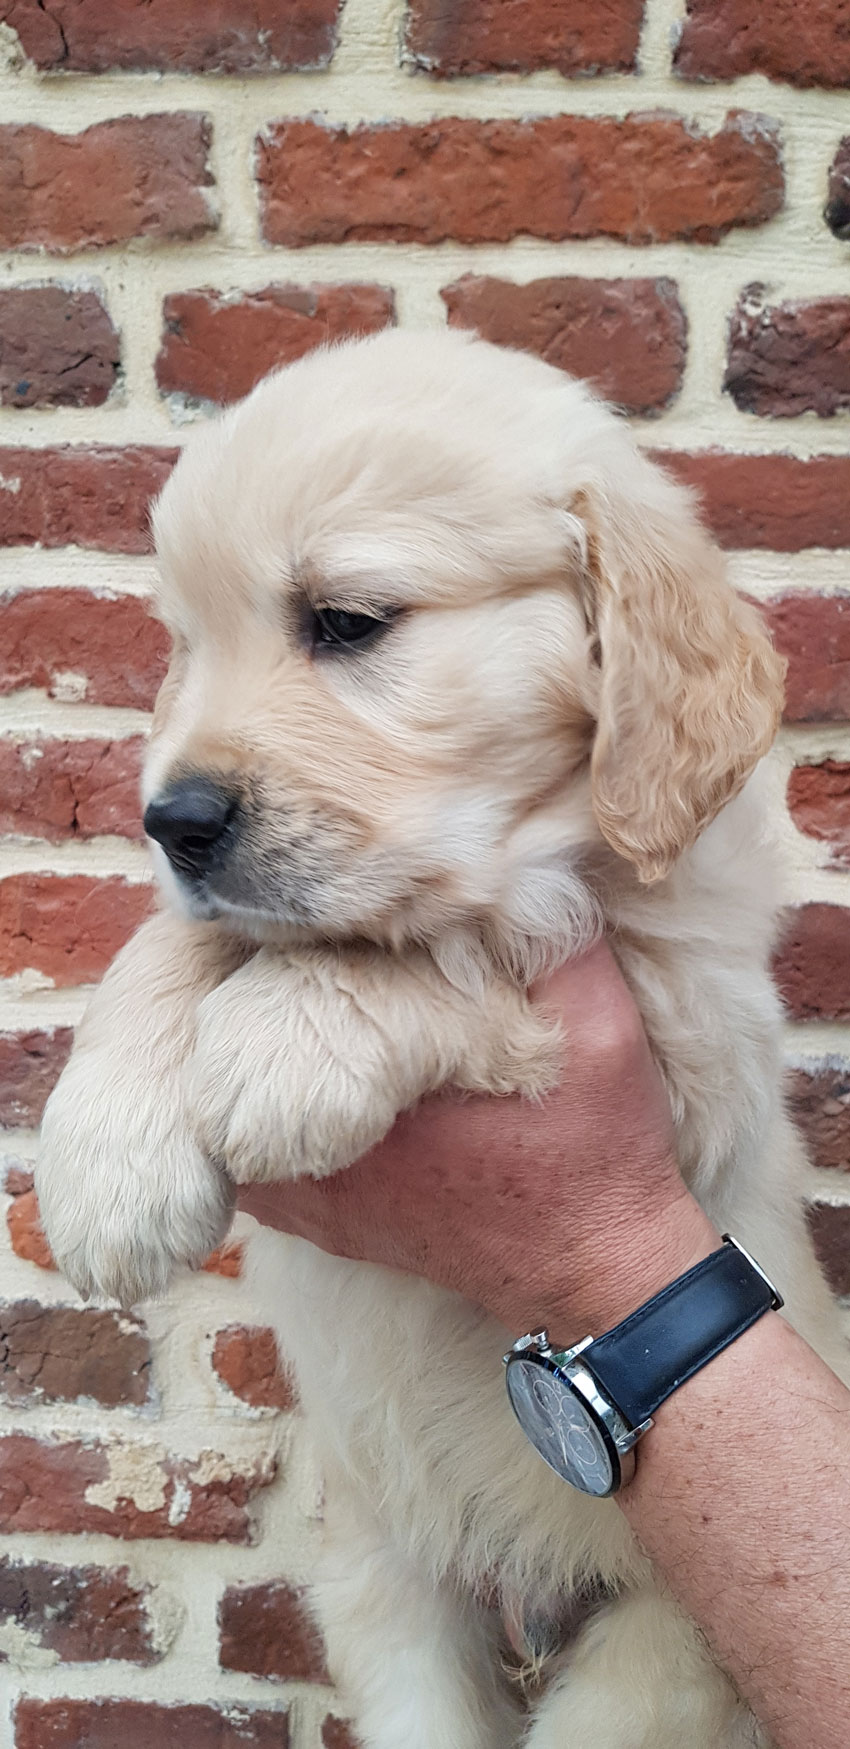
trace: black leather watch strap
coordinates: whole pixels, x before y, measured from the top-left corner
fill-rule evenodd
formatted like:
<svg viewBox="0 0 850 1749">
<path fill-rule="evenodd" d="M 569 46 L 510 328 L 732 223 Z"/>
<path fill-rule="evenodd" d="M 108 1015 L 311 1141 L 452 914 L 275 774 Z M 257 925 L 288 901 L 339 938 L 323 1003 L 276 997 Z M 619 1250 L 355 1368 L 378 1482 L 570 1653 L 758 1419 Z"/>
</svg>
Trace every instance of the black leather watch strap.
<svg viewBox="0 0 850 1749">
<path fill-rule="evenodd" d="M 769 1310 L 781 1306 L 781 1298 L 745 1252 L 726 1239 L 723 1245 L 583 1351 L 581 1358 L 633 1428 L 646 1421 L 671 1394 Z"/>
</svg>

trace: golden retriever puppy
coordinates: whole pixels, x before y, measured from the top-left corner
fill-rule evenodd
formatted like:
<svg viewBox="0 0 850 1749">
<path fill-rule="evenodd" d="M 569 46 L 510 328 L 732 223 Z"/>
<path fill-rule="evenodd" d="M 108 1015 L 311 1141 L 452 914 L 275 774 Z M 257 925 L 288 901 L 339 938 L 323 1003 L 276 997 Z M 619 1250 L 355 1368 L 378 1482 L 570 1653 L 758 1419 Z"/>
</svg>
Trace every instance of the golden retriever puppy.
<svg viewBox="0 0 850 1749">
<path fill-rule="evenodd" d="M 779 1007 L 767 972 L 775 911 L 758 773 L 780 714 L 781 670 L 753 611 L 733 593 L 686 493 L 642 456 L 625 428 L 581 386 L 541 363 L 458 335 L 389 333 L 299 361 L 192 437 L 155 510 L 161 611 L 174 637 L 174 657 L 158 703 L 145 778 L 146 821 L 168 910 L 142 928 L 103 981 L 46 1115 L 38 1186 L 58 1262 L 78 1288 L 130 1300 L 161 1292 L 174 1265 L 200 1260 L 226 1229 L 234 1182 L 339 1170 L 382 1137 L 400 1111 L 442 1084 L 538 1097 L 552 1083 L 557 1040 L 525 994 L 532 979 L 609 927 L 670 1088 L 684 1172 L 716 1224 L 737 1234 L 781 1285 L 791 1321 L 847 1377 L 838 1320 L 811 1253 L 796 1193 L 802 1147 L 782 1108 Z M 615 1503 L 578 1495 L 546 1469 L 512 1418 L 500 1363 L 508 1333 L 457 1298 L 419 1281 L 319 1254 L 305 1242 L 261 1234 L 253 1251 L 328 1477 L 327 1545 L 314 1593 L 334 1672 L 368 1749 L 511 1749 L 525 1731 L 529 1749 L 725 1749 L 766 1741 L 692 1628 L 657 1583 Z M 590 1586 L 600 1606 L 563 1658 L 528 1724 L 520 1721 L 479 1596 L 496 1584 L 514 1616 L 552 1616 Z"/>
</svg>

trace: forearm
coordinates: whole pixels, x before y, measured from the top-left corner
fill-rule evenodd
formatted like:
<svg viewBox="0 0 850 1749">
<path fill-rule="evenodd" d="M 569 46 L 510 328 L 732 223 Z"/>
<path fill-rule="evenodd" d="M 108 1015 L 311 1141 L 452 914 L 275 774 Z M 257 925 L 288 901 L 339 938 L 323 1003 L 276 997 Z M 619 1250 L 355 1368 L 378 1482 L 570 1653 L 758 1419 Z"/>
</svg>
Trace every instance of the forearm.
<svg viewBox="0 0 850 1749">
<path fill-rule="evenodd" d="M 850 1569 L 846 1548 L 850 1523 L 850 1394 L 781 1316 L 769 1313 L 669 1399 L 640 1446 L 635 1478 L 618 1499 L 640 1541 L 688 1613 L 699 1623 L 719 1661 L 783 1749 L 847 1749 L 847 1673 L 850 1668 Z M 614 1259 L 600 1268 L 594 1334 L 600 1333 L 717 1245 L 720 1237 L 693 1204 L 684 1204 L 665 1225 L 642 1236 L 636 1253 L 618 1270 Z"/>
</svg>

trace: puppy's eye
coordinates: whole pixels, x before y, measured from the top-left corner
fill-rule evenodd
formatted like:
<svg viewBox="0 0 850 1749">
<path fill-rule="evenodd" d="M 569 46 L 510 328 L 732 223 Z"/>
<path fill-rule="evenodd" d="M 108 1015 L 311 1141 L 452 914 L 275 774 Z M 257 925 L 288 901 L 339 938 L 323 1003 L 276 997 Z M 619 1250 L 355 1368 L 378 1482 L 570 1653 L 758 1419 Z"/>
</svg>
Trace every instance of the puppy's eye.
<svg viewBox="0 0 850 1749">
<path fill-rule="evenodd" d="M 313 609 L 313 646 L 352 649 L 362 649 L 374 643 L 390 628 L 391 617 L 378 617 L 339 608 L 326 607 Z"/>
</svg>

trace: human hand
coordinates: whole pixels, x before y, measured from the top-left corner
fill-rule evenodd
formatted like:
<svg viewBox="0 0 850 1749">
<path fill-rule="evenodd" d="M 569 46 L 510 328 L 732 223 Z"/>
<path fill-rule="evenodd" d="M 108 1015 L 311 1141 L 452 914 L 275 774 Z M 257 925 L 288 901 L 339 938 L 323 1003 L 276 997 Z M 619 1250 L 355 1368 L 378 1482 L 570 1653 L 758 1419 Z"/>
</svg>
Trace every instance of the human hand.
<svg viewBox="0 0 850 1749">
<path fill-rule="evenodd" d="M 263 1223 L 302 1236 L 326 1251 L 422 1275 L 481 1304 L 515 1330 L 546 1322 L 560 1342 L 611 1325 L 718 1243 L 717 1235 L 688 1192 L 678 1171 L 669 1103 L 635 1004 L 606 942 L 549 976 L 536 992 L 536 1000 L 559 1015 L 564 1036 L 564 1073 L 559 1087 L 537 1107 L 517 1098 L 469 1098 L 447 1091 L 399 1117 L 389 1137 L 354 1166 L 321 1181 L 308 1179 L 247 1187 L 240 1192 L 239 1205 Z"/>
</svg>

